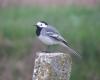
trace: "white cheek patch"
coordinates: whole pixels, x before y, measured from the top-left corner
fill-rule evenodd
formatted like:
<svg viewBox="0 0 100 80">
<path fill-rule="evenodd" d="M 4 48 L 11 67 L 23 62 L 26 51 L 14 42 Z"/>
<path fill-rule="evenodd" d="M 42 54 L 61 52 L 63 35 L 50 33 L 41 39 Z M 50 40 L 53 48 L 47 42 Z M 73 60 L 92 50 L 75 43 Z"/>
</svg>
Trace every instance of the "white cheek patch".
<svg viewBox="0 0 100 80">
<path fill-rule="evenodd" d="M 44 28 L 42 27 L 46 27 L 48 26 L 43 23 L 39 22 L 37 24 L 38 26 Z"/>
<path fill-rule="evenodd" d="M 36 24 L 40 26 L 42 24 L 39 22 Z"/>
<path fill-rule="evenodd" d="M 47 25 L 43 24 L 39 27 L 47 27 Z"/>
</svg>

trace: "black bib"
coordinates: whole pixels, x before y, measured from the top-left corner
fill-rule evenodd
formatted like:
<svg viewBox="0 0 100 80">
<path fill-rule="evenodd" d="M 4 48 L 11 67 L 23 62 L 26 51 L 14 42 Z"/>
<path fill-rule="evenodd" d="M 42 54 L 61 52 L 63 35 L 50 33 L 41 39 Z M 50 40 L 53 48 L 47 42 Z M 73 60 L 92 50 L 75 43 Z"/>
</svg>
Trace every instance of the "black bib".
<svg viewBox="0 0 100 80">
<path fill-rule="evenodd" d="M 43 28 L 37 27 L 36 31 L 36 35 L 39 36 L 42 29 Z"/>
</svg>

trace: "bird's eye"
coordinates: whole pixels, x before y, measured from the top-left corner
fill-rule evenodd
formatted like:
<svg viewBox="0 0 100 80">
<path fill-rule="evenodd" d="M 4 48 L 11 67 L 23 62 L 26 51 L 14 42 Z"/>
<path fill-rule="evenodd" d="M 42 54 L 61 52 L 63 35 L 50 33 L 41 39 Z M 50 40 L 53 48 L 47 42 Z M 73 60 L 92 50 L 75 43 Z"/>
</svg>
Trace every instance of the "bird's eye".
<svg viewBox="0 0 100 80">
<path fill-rule="evenodd" d="M 42 25 L 43 24 L 39 25 L 42 26 Z"/>
</svg>

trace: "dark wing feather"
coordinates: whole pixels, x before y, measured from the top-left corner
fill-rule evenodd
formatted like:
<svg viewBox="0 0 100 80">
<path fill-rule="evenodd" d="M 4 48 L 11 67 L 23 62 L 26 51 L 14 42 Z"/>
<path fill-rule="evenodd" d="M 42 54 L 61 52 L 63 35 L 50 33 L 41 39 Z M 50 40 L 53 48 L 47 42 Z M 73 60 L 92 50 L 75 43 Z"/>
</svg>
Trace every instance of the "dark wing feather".
<svg viewBox="0 0 100 80">
<path fill-rule="evenodd" d="M 60 41 L 67 45 L 67 41 L 64 40 L 64 39 L 60 34 L 55 28 L 50 26 L 51 27 L 48 27 L 44 30 L 46 30 L 46 35 L 47 35 L 52 38 L 58 41 Z"/>
</svg>

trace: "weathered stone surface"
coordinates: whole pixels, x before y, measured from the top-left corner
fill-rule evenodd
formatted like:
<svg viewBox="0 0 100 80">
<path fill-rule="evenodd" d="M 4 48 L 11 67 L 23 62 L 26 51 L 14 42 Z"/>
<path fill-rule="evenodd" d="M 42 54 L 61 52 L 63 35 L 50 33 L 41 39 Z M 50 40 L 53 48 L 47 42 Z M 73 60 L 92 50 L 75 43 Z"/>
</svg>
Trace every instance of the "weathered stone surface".
<svg viewBox="0 0 100 80">
<path fill-rule="evenodd" d="M 71 69 L 71 65 L 72 63 L 71 58 L 68 54 L 62 53 L 44 53 L 38 52 L 35 60 L 35 63 L 33 75 L 33 79 L 31 80 L 69 80 L 70 76 Z"/>
</svg>

